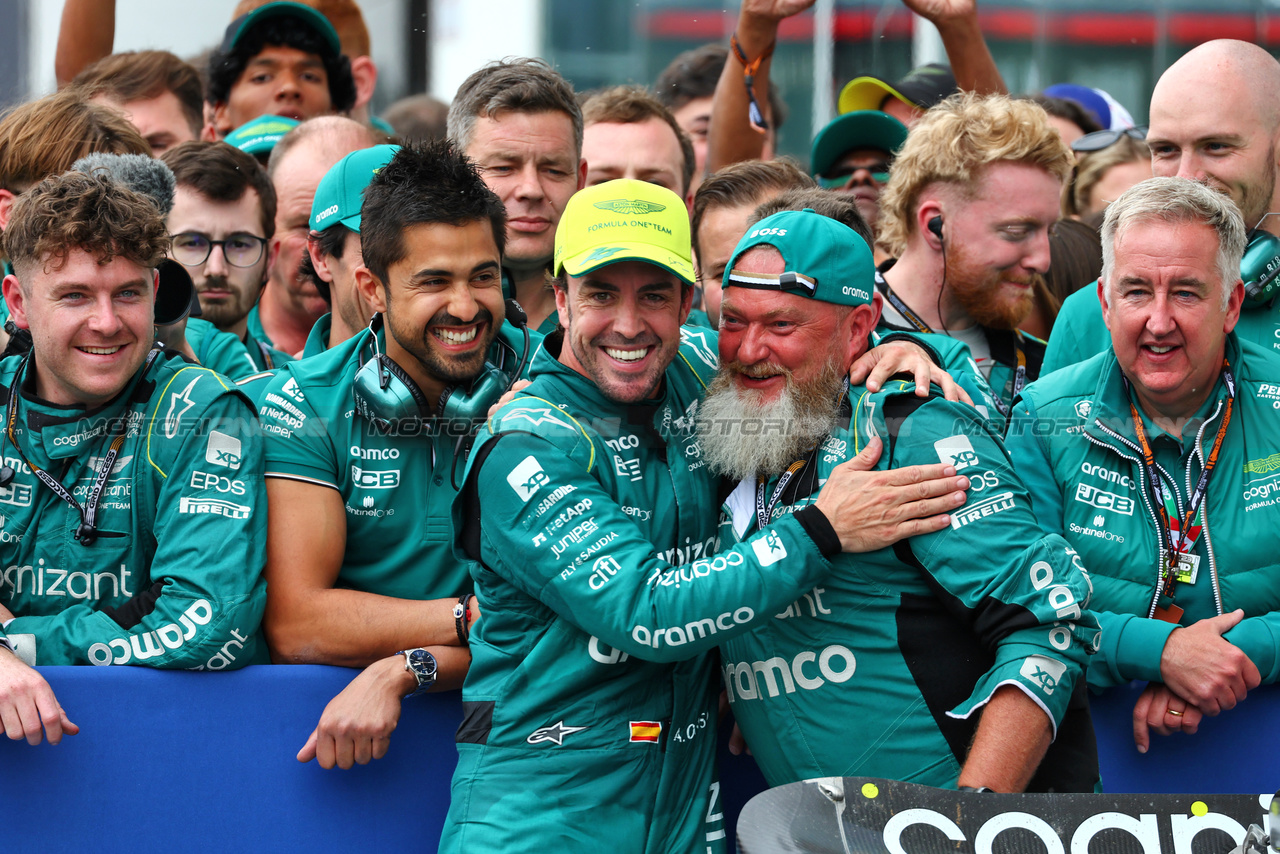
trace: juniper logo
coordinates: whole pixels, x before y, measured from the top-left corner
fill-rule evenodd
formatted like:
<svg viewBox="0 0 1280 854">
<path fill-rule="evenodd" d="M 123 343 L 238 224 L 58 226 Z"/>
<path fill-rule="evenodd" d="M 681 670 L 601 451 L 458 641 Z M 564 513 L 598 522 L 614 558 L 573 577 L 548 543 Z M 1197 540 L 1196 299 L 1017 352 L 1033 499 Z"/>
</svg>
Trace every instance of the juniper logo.
<svg viewBox="0 0 1280 854">
<path fill-rule="evenodd" d="M 594 207 L 620 214 L 629 215 L 642 215 L 664 211 L 667 206 L 642 200 L 614 199 L 594 203 Z"/>
</svg>

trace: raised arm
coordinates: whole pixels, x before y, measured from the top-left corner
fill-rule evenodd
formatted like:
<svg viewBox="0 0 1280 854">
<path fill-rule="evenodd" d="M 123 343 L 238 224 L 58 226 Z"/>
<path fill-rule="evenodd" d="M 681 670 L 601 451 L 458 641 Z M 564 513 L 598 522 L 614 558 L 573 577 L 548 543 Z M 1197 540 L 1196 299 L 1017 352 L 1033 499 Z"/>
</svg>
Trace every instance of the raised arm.
<svg viewBox="0 0 1280 854">
<path fill-rule="evenodd" d="M 743 63 L 732 47 L 715 91 L 708 141 L 706 164 L 707 172 L 712 173 L 729 164 L 762 157 L 767 134 L 753 127 L 749 115 L 750 98 L 747 93 Z M 779 24 L 784 19 L 809 9 L 816 0 L 743 0 L 736 29 L 736 43 L 749 62 L 760 61 L 752 76 L 755 100 L 765 120 L 772 127 L 773 118 L 769 108 L 769 77 L 772 52 L 776 43 Z"/>
<path fill-rule="evenodd" d="M 55 56 L 55 72 L 58 88 L 64 87 L 85 68 L 113 52 L 116 6 L 115 0 L 65 0 L 60 26 Z"/>
<path fill-rule="evenodd" d="M 932 23 L 938 29 L 959 90 L 981 95 L 1009 93 L 985 41 L 979 24 L 975 0 L 903 0 L 904 5 Z"/>
</svg>

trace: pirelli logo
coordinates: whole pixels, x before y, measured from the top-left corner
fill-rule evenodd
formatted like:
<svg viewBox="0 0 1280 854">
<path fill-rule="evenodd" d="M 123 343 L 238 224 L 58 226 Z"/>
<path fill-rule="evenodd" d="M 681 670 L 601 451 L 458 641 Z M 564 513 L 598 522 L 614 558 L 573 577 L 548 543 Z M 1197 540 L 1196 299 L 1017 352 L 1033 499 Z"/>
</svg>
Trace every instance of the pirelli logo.
<svg viewBox="0 0 1280 854">
<path fill-rule="evenodd" d="M 651 721 L 631 721 L 630 726 L 630 742 L 658 743 L 660 739 L 662 726 L 661 722 Z"/>
<path fill-rule="evenodd" d="M 1004 492 L 969 505 L 951 514 L 951 528 L 957 529 L 985 517 L 1013 508 L 1015 504 L 1012 492 Z"/>
</svg>

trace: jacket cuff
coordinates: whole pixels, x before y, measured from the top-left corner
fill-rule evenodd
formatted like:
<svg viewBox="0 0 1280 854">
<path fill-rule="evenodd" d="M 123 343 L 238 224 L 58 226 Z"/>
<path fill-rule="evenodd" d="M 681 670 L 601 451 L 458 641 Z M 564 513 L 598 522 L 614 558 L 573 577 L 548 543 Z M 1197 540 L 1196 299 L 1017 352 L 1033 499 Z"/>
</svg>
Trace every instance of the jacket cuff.
<svg viewBox="0 0 1280 854">
<path fill-rule="evenodd" d="M 907 332 L 891 332 L 881 336 L 875 346 L 896 342 L 903 342 L 912 344 L 922 349 L 938 368 L 945 368 L 938 352 L 930 345 L 925 342 L 922 338 Z"/>
<path fill-rule="evenodd" d="M 824 557 L 831 557 L 842 552 L 839 537 L 827 518 L 817 506 L 811 504 L 794 513 L 794 518 L 798 521 Z"/>
<path fill-rule="evenodd" d="M 1137 617 L 1126 621 L 1117 640 L 1116 653 L 1116 667 L 1124 678 L 1160 682 L 1164 681 L 1160 670 L 1161 654 L 1169 636 L 1178 625 L 1161 620 Z"/>
</svg>

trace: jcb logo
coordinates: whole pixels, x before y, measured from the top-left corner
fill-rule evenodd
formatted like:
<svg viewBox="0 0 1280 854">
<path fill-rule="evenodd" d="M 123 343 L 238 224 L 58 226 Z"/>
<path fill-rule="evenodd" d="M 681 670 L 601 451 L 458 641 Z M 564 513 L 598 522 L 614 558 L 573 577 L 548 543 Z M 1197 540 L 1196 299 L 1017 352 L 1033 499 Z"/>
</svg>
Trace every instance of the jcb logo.
<svg viewBox="0 0 1280 854">
<path fill-rule="evenodd" d="M 1104 491 L 1085 483 L 1078 483 L 1075 499 L 1078 501 L 1100 509 L 1109 510 L 1126 515 L 1132 515 L 1135 505 L 1134 499 Z"/>
<path fill-rule="evenodd" d="M 389 489 L 398 487 L 400 478 L 400 470 L 366 470 L 352 465 L 352 480 L 355 487 L 371 489 Z"/>
</svg>

